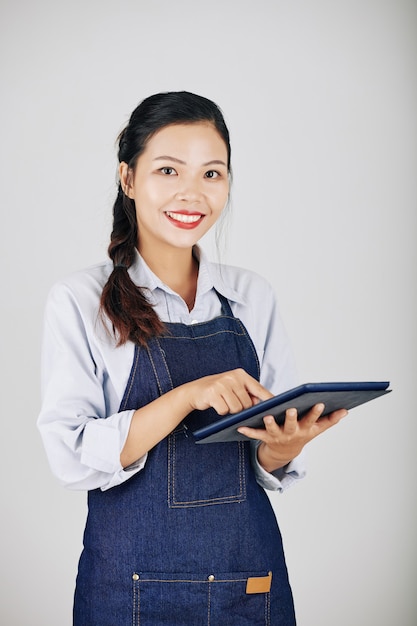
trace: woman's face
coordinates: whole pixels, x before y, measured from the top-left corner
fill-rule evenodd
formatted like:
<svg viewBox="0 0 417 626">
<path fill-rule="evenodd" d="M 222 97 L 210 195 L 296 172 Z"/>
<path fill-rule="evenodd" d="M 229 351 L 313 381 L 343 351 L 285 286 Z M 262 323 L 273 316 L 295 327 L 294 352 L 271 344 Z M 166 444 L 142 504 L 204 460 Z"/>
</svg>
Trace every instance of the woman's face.
<svg viewBox="0 0 417 626">
<path fill-rule="evenodd" d="M 229 191 L 229 181 L 227 165 L 227 149 L 224 141 L 211 123 L 204 122 L 185 124 L 175 124 L 164 127 L 149 140 L 144 151 L 138 159 L 134 174 L 130 172 L 126 163 L 120 164 L 120 177 L 125 193 L 135 201 L 139 234 L 138 251 L 149 250 L 159 253 L 168 247 L 183 248 L 190 248 L 207 232 L 220 216 L 227 202 Z"/>
</svg>

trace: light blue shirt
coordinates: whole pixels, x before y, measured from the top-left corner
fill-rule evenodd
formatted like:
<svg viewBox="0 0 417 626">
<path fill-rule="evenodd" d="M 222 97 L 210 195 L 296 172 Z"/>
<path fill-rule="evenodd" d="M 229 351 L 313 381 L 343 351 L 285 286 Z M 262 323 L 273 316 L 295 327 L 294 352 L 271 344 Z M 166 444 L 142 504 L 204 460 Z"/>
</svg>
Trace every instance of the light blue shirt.
<svg viewBox="0 0 417 626">
<path fill-rule="evenodd" d="M 147 454 L 125 470 L 120 463 L 120 454 L 126 440 L 134 410 L 119 411 L 133 361 L 134 345 L 131 341 L 118 348 L 110 329 L 106 328 L 99 315 L 100 296 L 113 267 L 110 260 L 69 276 L 54 285 L 49 294 L 45 311 L 42 356 L 42 404 L 38 425 L 52 470 L 62 484 L 71 489 L 108 489 L 124 482 L 146 465 Z M 261 367 L 261 383 L 275 395 L 297 384 L 292 354 L 273 291 L 265 279 L 248 270 L 209 262 L 199 247 L 194 250 L 200 261 L 195 307 L 190 312 L 184 300 L 166 285 L 152 272 L 138 253 L 129 273 L 134 282 L 146 290 L 146 294 L 162 321 L 188 324 L 207 321 L 221 314 L 221 305 L 215 289 L 229 300 L 234 315 L 243 322 L 254 344 Z M 271 474 L 258 465 L 256 451 L 258 442 L 252 442 L 252 458 L 258 482 L 265 488 L 282 491 L 306 473 L 301 455 L 285 467 Z"/>
</svg>

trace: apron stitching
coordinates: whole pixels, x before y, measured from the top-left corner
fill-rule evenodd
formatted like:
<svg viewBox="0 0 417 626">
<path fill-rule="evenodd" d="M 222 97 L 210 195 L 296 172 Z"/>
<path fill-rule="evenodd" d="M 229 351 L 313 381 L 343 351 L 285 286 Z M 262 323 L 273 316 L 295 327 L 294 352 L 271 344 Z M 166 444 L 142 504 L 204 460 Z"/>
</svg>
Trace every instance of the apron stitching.
<svg viewBox="0 0 417 626">
<path fill-rule="evenodd" d="M 157 383 L 160 396 L 164 393 L 163 392 L 161 384 L 156 367 L 154 362 L 153 359 L 151 351 L 148 349 L 147 349 L 149 357 L 149 358 Z"/>
<path fill-rule="evenodd" d="M 139 598 L 140 600 L 139 589 L 139 585 L 140 584 L 135 581 L 133 583 L 133 617 L 132 622 L 133 626 L 135 626 L 135 615 L 137 616 L 137 620 L 136 625 L 139 626 L 140 622 L 140 603 Z"/>
<path fill-rule="evenodd" d="M 244 442 L 238 442 L 239 452 L 239 462 L 240 474 L 241 490 L 242 496 L 246 501 L 246 487 L 245 464 L 245 451 Z"/>
<path fill-rule="evenodd" d="M 207 622 L 207 626 L 210 626 L 210 622 L 211 604 L 211 582 L 209 582 L 208 585 L 208 605 Z"/>
<path fill-rule="evenodd" d="M 129 378 L 127 391 L 124 398 L 123 403 L 122 410 L 126 407 L 130 394 L 134 384 L 139 358 L 139 350 L 137 346 L 135 346 L 134 360 L 133 364 Z"/>
<path fill-rule="evenodd" d="M 175 464 L 176 452 L 176 438 L 174 435 L 172 438 L 173 453 L 172 458 L 172 502 L 175 502 L 176 480 Z"/>
<path fill-rule="evenodd" d="M 242 329 L 242 334 L 246 335 L 249 340 L 248 343 L 256 361 L 256 363 L 258 374 L 258 381 L 260 377 L 260 365 L 259 361 L 258 356 L 254 347 L 254 345 L 245 328 L 240 320 L 236 318 L 238 322 Z"/>
<path fill-rule="evenodd" d="M 171 463 L 172 454 L 171 453 L 171 447 L 172 439 L 175 435 L 169 435 L 168 439 L 167 448 L 168 464 L 167 473 L 168 483 L 167 487 L 168 491 L 168 508 L 170 508 L 171 504 L 171 499 L 173 502 L 173 497 L 171 491 L 172 476 Z"/>
<path fill-rule="evenodd" d="M 170 372 L 168 366 L 165 356 L 165 353 L 160 344 L 158 340 L 156 338 L 155 342 L 159 350 L 160 354 L 161 357 L 164 363 L 167 375 L 169 379 L 169 383 L 172 390 L 174 388 Z"/>
<path fill-rule="evenodd" d="M 135 620 L 136 602 L 136 593 L 135 584 L 133 581 L 132 587 L 133 585 L 133 590 L 132 588 L 133 594 L 133 606 L 132 621 L 132 625 L 135 626 Z"/>
<path fill-rule="evenodd" d="M 238 503 L 245 502 L 245 498 L 239 498 L 231 496 L 226 499 L 217 498 L 219 499 L 210 499 L 198 501 L 199 500 L 192 501 L 188 501 L 184 503 L 175 504 L 171 504 L 170 507 L 172 509 L 180 509 L 193 508 L 205 506 L 213 506 L 225 504 L 233 504 Z"/>
<path fill-rule="evenodd" d="M 141 609 L 141 599 L 140 588 L 140 584 L 139 581 L 137 586 L 138 590 L 138 626 L 140 626 L 141 616 L 140 617 Z"/>
<path fill-rule="evenodd" d="M 247 583 L 247 575 L 239 578 L 216 578 L 214 582 L 209 581 L 205 578 L 192 579 L 186 578 L 171 579 L 157 578 L 147 578 L 141 577 L 137 583 L 139 591 L 139 583 L 161 583 L 165 584 L 179 583 L 200 584 L 204 584 L 211 585 L 225 583 Z M 267 592 L 263 595 L 268 596 L 270 592 Z"/>
<path fill-rule="evenodd" d="M 194 340 L 205 339 L 216 336 L 222 334 L 231 334 L 240 337 L 246 334 L 243 332 L 238 332 L 231 330 L 222 330 L 203 335 L 195 336 L 191 337 L 187 335 L 185 336 L 165 336 L 163 340 L 175 340 L 179 339 L 180 340 L 187 339 L 191 341 Z"/>
<path fill-rule="evenodd" d="M 265 622 L 267 626 L 271 625 L 270 624 L 270 592 L 269 592 L 265 594 Z"/>
</svg>

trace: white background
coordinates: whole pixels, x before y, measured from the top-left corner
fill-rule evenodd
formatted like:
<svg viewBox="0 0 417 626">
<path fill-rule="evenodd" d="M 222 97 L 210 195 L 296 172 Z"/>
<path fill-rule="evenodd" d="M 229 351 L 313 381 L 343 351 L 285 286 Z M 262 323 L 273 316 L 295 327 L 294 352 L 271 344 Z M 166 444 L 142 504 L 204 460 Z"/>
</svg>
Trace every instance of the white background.
<svg viewBox="0 0 417 626">
<path fill-rule="evenodd" d="M 308 445 L 308 478 L 285 494 L 272 496 L 284 540 L 300 626 L 414 626 L 417 622 L 416 593 L 416 420 L 414 394 L 416 374 L 417 58 L 417 3 L 412 0 L 210 0 L 145 1 L 141 0 L 2 0 L 0 4 L 1 88 L 1 318 L 2 522 L 0 623 L 6 626 L 70 626 L 72 597 L 85 517 L 85 494 L 67 492 L 52 478 L 35 424 L 39 408 L 39 356 L 43 308 L 47 291 L 56 279 L 105 257 L 110 228 L 116 169 L 115 138 L 140 100 L 158 91 L 187 89 L 215 100 L 222 107 L 231 131 L 234 170 L 233 211 L 221 260 L 254 269 L 269 278 L 277 292 L 296 355 L 301 380 L 391 380 L 392 394 L 355 410 L 339 426 Z M 211 239 L 207 239 L 207 251 L 217 255 Z"/>
</svg>

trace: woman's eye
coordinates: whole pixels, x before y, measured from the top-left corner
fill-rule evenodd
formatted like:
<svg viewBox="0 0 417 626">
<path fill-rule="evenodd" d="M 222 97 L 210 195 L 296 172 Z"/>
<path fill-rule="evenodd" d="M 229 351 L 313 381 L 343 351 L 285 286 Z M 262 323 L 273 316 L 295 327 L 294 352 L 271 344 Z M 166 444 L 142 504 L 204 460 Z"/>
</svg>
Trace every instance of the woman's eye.
<svg viewBox="0 0 417 626">
<path fill-rule="evenodd" d="M 217 171 L 211 170 L 205 173 L 205 177 L 211 179 L 217 178 L 219 175 L 219 173 Z"/>
<path fill-rule="evenodd" d="M 164 167 L 160 169 L 160 170 L 162 174 L 169 176 L 175 175 L 176 173 L 175 169 L 171 167 Z"/>
</svg>

